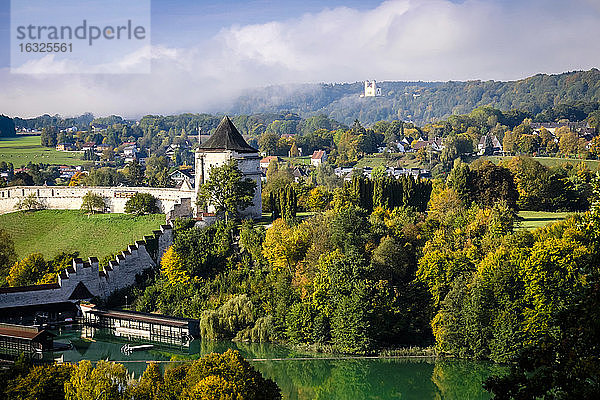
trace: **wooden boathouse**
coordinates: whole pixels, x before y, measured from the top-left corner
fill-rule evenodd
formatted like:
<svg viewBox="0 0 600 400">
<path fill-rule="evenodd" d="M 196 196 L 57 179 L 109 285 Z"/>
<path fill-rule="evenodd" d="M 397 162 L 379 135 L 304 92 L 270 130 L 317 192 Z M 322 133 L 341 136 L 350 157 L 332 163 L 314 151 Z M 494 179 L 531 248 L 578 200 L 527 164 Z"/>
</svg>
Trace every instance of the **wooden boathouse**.
<svg viewBox="0 0 600 400">
<path fill-rule="evenodd" d="M 83 325 L 97 329 L 108 330 L 116 336 L 138 341 L 147 341 L 162 344 L 181 346 L 188 346 L 193 339 L 199 337 L 199 320 L 180 318 L 122 310 L 108 310 L 97 308 L 91 304 L 81 304 L 82 317 L 81 321 Z"/>
<path fill-rule="evenodd" d="M 55 335 L 37 326 L 28 326 L 0 323 L 0 352 L 1 354 L 15 357 L 22 353 L 31 356 L 39 355 L 44 351 L 53 350 L 53 339 Z"/>
</svg>

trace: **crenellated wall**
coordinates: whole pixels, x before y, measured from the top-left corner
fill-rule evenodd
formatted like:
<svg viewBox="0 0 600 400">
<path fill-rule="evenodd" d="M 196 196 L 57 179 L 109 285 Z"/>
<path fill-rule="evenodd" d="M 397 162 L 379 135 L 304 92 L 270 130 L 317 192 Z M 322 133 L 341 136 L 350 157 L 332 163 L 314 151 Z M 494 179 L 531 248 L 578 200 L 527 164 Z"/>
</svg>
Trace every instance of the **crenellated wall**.
<svg viewBox="0 0 600 400">
<path fill-rule="evenodd" d="M 127 200 L 136 193 L 149 193 L 158 199 L 157 204 L 161 212 L 168 214 L 176 210 L 179 215 L 184 210 L 189 212 L 196 197 L 194 190 L 184 190 L 169 188 L 132 187 L 106 187 L 60 186 L 51 187 L 43 186 L 14 186 L 0 189 L 0 214 L 14 212 L 18 202 L 33 193 L 44 206 L 49 209 L 80 209 L 83 197 L 89 192 L 97 194 L 104 198 L 108 211 L 114 213 L 124 213 Z M 190 206 L 182 207 L 182 203 L 189 200 Z"/>
<path fill-rule="evenodd" d="M 116 255 L 115 260 L 110 261 L 108 266 L 101 271 L 97 257 L 90 257 L 87 262 L 79 258 L 73 260 L 73 264 L 59 274 L 58 283 L 20 287 L 0 288 L 0 308 L 27 306 L 42 304 L 82 300 L 92 297 L 106 298 L 116 291 L 128 287 L 135 283 L 136 276 L 151 268 L 155 267 L 159 264 L 163 254 L 173 241 L 173 229 L 171 225 L 162 225 L 159 230 L 154 231 L 153 234 L 128 246 L 126 250 Z"/>
</svg>

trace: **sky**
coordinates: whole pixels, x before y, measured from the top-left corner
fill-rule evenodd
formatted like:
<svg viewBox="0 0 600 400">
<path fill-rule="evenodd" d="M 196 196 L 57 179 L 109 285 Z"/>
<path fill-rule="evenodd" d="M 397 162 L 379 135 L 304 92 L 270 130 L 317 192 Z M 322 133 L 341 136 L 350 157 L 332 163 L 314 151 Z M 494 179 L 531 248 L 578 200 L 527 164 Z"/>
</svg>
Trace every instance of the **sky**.
<svg viewBox="0 0 600 400">
<path fill-rule="evenodd" d="M 539 73 L 555 73 L 599 67 L 600 0 L 389 0 L 385 1 L 363 0 L 298 1 L 294 0 L 152 0 L 151 5 L 151 44 L 142 51 L 123 56 L 119 65 L 133 65 L 141 60 L 150 61 L 150 73 L 79 74 L 58 72 L 65 66 L 49 59 L 32 66 L 34 74 L 16 74 L 10 72 L 10 0 L 0 0 L 0 114 L 28 117 L 44 114 L 78 115 L 88 111 L 98 115 L 118 114 L 127 117 L 138 117 L 149 113 L 214 112 L 225 110 L 230 102 L 246 89 L 278 84 L 361 81 L 366 79 L 411 81 L 482 80 L 516 80 Z"/>
</svg>

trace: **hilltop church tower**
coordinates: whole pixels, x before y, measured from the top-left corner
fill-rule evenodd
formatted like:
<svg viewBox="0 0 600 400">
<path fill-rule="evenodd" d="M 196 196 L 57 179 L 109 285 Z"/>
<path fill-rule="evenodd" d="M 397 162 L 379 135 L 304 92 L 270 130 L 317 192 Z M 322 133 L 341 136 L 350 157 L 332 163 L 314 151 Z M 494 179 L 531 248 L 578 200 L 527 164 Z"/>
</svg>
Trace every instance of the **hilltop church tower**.
<svg viewBox="0 0 600 400">
<path fill-rule="evenodd" d="M 256 187 L 253 201 L 253 205 L 241 211 L 241 217 L 260 218 L 262 214 L 261 182 L 260 159 L 258 150 L 247 144 L 247 143 L 229 118 L 225 116 L 220 123 L 213 135 L 205 142 L 200 145 L 195 154 L 195 190 L 198 191 L 201 185 L 205 182 L 210 179 L 210 171 L 211 167 L 221 166 L 231 159 L 237 160 L 237 165 L 242 173 L 244 178 L 250 178 L 256 182 Z M 214 212 L 214 207 L 209 206 L 207 211 Z"/>
</svg>

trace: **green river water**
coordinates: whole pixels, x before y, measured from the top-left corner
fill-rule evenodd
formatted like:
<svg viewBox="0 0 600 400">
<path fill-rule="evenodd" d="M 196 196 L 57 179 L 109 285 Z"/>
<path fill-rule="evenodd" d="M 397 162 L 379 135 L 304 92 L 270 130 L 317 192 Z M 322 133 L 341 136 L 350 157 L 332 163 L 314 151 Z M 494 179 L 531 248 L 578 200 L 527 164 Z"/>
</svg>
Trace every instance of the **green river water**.
<svg viewBox="0 0 600 400">
<path fill-rule="evenodd" d="M 178 360 L 194 359 L 211 352 L 222 352 L 230 348 L 239 350 L 263 375 L 274 380 L 282 390 L 284 399 L 297 400 L 322 399 L 327 400 L 346 399 L 351 400 L 376 399 L 489 399 L 490 395 L 481 386 L 483 380 L 491 374 L 502 372 L 503 368 L 492 364 L 463 361 L 405 358 L 383 359 L 337 359 L 329 355 L 300 353 L 283 346 L 268 344 L 251 344 L 228 342 L 210 342 L 194 341 L 189 349 L 157 348 L 125 355 L 120 349 L 126 341 L 106 335 L 96 334 L 93 340 L 82 339 L 80 330 L 61 330 L 54 341 L 73 344 L 73 348 L 67 351 L 45 354 L 45 358 L 73 362 L 85 359 L 96 361 L 101 359 L 122 362 L 137 378 L 146 367 L 146 361 L 152 360 L 161 361 L 163 366 Z"/>
</svg>

